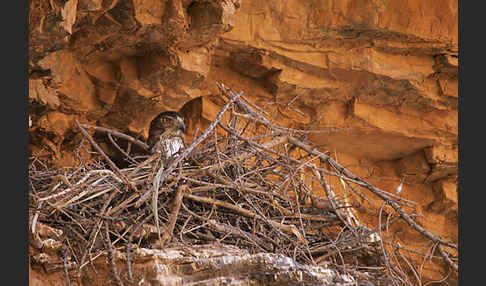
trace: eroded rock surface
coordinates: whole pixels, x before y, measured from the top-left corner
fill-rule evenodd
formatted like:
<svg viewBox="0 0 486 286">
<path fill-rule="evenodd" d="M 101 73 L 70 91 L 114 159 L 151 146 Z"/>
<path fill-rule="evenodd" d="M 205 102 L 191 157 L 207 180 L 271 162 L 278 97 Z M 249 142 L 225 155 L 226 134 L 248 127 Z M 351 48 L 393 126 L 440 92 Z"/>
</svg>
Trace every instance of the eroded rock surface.
<svg viewBox="0 0 486 286">
<path fill-rule="evenodd" d="M 189 121 L 187 141 L 191 140 L 196 128 L 202 129 L 224 103 L 214 83 L 222 82 L 235 90 L 243 90 L 247 99 L 265 109 L 271 119 L 289 127 L 316 130 L 335 130 L 327 133 L 309 133 L 308 138 L 336 156 L 341 163 L 382 189 L 393 192 L 404 178 L 403 197 L 418 203 L 417 212 L 425 217 L 420 224 L 457 243 L 458 43 L 458 0 L 424 1 L 335 1 L 179 0 L 160 1 L 144 0 L 122 1 L 76 0 L 63 1 L 31 0 L 29 22 L 29 88 L 30 154 L 57 166 L 72 166 L 82 151 L 77 148 L 82 139 L 74 128 L 76 120 L 146 137 L 150 120 L 163 110 L 181 110 Z M 410 234 L 405 246 L 422 250 L 423 241 L 415 234 Z M 439 279 L 445 270 L 426 270 L 431 279 Z M 363 222 L 375 222 L 377 218 L 360 209 Z M 117 154 L 106 144 L 107 154 Z M 331 182 L 336 190 L 340 188 L 339 182 Z M 92 155 L 85 152 L 80 155 L 87 159 Z M 399 226 L 390 231 L 400 231 Z"/>
<path fill-rule="evenodd" d="M 155 249 L 138 248 L 131 256 L 132 285 L 265 285 L 331 285 L 335 286 L 354 285 L 363 279 L 318 266 L 301 265 L 290 258 L 282 255 L 272 254 L 249 254 L 247 251 L 226 245 L 202 245 L 187 247 L 171 247 L 163 250 Z M 51 281 L 59 281 L 48 285 L 65 285 L 65 278 L 62 271 L 53 271 L 56 267 L 61 268 L 63 259 L 53 254 L 49 255 L 44 252 L 32 256 L 33 262 L 30 271 L 30 285 L 45 285 Z M 82 285 L 109 285 L 115 280 L 108 275 L 101 277 L 89 269 L 85 269 L 80 279 Z M 127 284 L 128 275 L 126 268 L 126 254 L 121 252 L 115 252 L 120 280 Z M 102 256 L 93 262 L 93 266 L 99 271 L 109 271 L 105 261 L 106 257 Z M 46 273 L 42 274 L 42 267 L 52 269 Z M 76 283 L 75 275 L 71 275 L 69 279 Z"/>
</svg>

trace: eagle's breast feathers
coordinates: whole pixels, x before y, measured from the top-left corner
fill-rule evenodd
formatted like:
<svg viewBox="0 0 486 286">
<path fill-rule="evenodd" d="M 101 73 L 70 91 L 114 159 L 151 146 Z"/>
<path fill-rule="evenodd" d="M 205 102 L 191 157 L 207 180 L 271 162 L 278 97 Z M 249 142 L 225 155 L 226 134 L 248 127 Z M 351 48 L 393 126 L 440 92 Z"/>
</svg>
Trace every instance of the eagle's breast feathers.
<svg viewBox="0 0 486 286">
<path fill-rule="evenodd" d="M 155 143 L 151 150 L 151 153 L 156 153 L 154 152 L 160 151 L 162 154 L 164 158 L 168 159 L 180 152 L 185 148 L 184 143 L 181 136 L 177 136 L 165 138 L 163 137 L 165 136 L 161 136 L 160 140 Z"/>
</svg>

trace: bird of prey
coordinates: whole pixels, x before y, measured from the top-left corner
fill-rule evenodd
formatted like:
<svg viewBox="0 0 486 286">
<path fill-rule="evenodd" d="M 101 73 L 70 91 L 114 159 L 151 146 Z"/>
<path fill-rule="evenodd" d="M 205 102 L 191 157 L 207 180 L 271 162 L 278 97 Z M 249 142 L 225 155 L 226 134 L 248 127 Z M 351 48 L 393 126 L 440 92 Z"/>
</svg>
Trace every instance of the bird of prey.
<svg viewBox="0 0 486 286">
<path fill-rule="evenodd" d="M 182 137 L 185 130 L 184 117 L 179 113 L 172 111 L 165 111 L 156 116 L 150 123 L 149 132 L 147 143 L 149 145 L 151 154 L 160 151 L 164 160 L 168 160 L 184 148 L 184 143 Z"/>
</svg>

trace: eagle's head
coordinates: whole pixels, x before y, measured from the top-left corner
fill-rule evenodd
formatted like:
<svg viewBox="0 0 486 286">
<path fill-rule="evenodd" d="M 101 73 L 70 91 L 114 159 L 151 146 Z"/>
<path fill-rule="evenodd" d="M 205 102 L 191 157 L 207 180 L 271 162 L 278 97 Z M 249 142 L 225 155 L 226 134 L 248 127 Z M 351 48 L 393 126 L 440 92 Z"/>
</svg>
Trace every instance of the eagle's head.
<svg viewBox="0 0 486 286">
<path fill-rule="evenodd" d="M 156 116 L 150 123 L 149 132 L 149 136 L 147 142 L 151 149 L 157 142 L 175 137 L 181 137 L 185 130 L 184 117 L 177 112 L 173 111 L 165 111 Z"/>
<path fill-rule="evenodd" d="M 158 133 L 165 133 L 170 132 L 170 135 L 181 135 L 185 130 L 184 117 L 180 114 L 174 111 L 165 111 L 158 115 L 151 121 L 149 131 L 149 135 L 155 131 Z"/>
</svg>

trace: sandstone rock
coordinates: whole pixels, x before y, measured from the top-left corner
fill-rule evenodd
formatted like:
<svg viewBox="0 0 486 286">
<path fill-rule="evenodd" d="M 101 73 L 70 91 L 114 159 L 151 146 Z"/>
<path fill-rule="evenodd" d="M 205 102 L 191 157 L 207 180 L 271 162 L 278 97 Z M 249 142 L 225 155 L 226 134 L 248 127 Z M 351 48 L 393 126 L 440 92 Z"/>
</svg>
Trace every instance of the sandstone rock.
<svg viewBox="0 0 486 286">
<path fill-rule="evenodd" d="M 45 86 L 42 79 L 29 79 L 29 99 L 31 99 L 40 102 L 41 104 L 49 106 L 49 108 L 53 109 L 57 109 L 60 105 L 60 101 L 54 89 Z"/>
<path fill-rule="evenodd" d="M 130 62 L 123 65 L 122 73 L 126 82 L 130 82 L 132 79 L 137 80 L 137 74 L 135 74 L 137 70 L 140 81 L 155 94 L 163 94 L 168 86 L 174 86 L 176 83 L 178 74 L 171 62 L 170 56 L 167 54 L 148 54 L 138 58 L 135 66 Z M 133 65 L 135 68 L 128 68 Z"/>
<path fill-rule="evenodd" d="M 433 146 L 425 149 L 425 154 L 427 161 L 431 164 L 455 163 L 459 162 L 458 161 L 458 155 L 457 146 L 451 146 L 439 145 L 437 146 Z"/>
<path fill-rule="evenodd" d="M 40 127 L 47 131 L 52 132 L 59 136 L 63 136 L 68 130 L 72 128 L 73 120 L 72 116 L 66 114 L 58 111 L 54 111 L 46 114 L 39 119 L 38 124 Z"/>
<path fill-rule="evenodd" d="M 430 170 L 431 169 L 425 158 L 423 150 L 416 153 L 398 160 L 399 173 L 403 176 L 406 176 L 408 181 L 411 179 L 423 182 Z"/>
<path fill-rule="evenodd" d="M 457 182 L 451 178 L 445 178 L 447 179 L 442 179 L 435 182 L 433 186 L 434 193 L 436 200 L 430 204 L 429 204 L 428 208 L 432 211 L 438 213 L 443 213 L 451 211 L 457 211 L 458 204 L 457 203 Z"/>
<path fill-rule="evenodd" d="M 54 263 L 55 260 L 45 253 L 40 253 L 40 254 L 32 256 L 32 259 L 34 263 L 42 264 L 53 263 Z"/>
<path fill-rule="evenodd" d="M 116 88 L 112 85 L 104 85 L 100 84 L 96 86 L 96 91 L 98 99 L 102 102 L 109 105 L 110 106 L 114 104 L 116 98 L 117 92 Z"/>
<path fill-rule="evenodd" d="M 79 9 L 87 10 L 90 11 L 94 11 L 101 10 L 102 8 L 102 0 L 78 0 L 78 5 Z"/>
<path fill-rule="evenodd" d="M 61 242 L 53 239 L 47 239 L 43 241 L 42 247 L 43 251 L 49 251 L 47 252 L 57 251 L 63 249 L 63 246 Z"/>
<path fill-rule="evenodd" d="M 64 106 L 73 110 L 78 110 L 84 112 L 95 112 L 99 110 L 100 106 L 96 98 L 94 85 L 89 78 L 87 73 L 83 70 L 81 66 L 69 51 L 62 51 L 55 52 L 50 54 L 40 61 L 38 65 L 44 69 L 49 69 L 52 74 L 52 86 L 65 100 L 61 100 Z"/>
<path fill-rule="evenodd" d="M 425 155 L 429 163 L 432 167 L 432 170 L 427 179 L 428 182 L 432 182 L 437 180 L 448 176 L 457 173 L 458 161 L 457 145 L 439 145 L 437 146 L 433 146 L 425 149 Z"/>
<path fill-rule="evenodd" d="M 357 281 L 356 277 L 348 274 L 341 274 L 337 271 L 321 266 L 301 265 L 290 258 L 282 255 L 258 253 L 260 254 L 252 254 L 232 246 L 214 245 L 204 245 L 183 248 L 175 247 L 162 250 L 137 248 L 132 255 L 132 272 L 136 285 L 184 285 L 190 283 L 197 283 L 203 285 L 265 285 L 269 283 L 275 283 L 307 285 L 348 285 Z M 104 262 L 105 258 L 101 257 L 95 260 L 92 265 L 97 269 L 98 275 L 90 269 L 85 270 L 82 277 L 83 285 L 104 285 L 112 279 Z M 59 265 L 62 260 L 58 257 L 46 255 L 44 252 L 33 256 L 33 263 L 42 264 L 49 268 L 54 268 L 53 265 Z M 60 276 L 62 267 L 57 266 L 58 271 L 40 277 L 37 268 L 31 268 L 32 275 L 46 285 L 53 276 Z M 117 268 L 121 270 L 125 265 L 126 258 L 124 254 L 116 251 Z M 126 277 L 125 271 L 120 271 L 120 277 Z M 126 278 L 122 279 L 126 284 Z"/>
<path fill-rule="evenodd" d="M 72 34 L 72 27 L 76 21 L 77 11 L 78 0 L 69 0 L 65 2 L 64 6 L 61 10 L 61 14 L 63 21 L 61 25 L 69 34 Z"/>
<path fill-rule="evenodd" d="M 434 190 L 438 196 L 438 200 L 439 199 L 443 201 L 449 201 L 456 204 L 457 206 L 457 183 L 451 178 L 447 179 L 439 180 L 438 182 L 434 183 Z"/>
<path fill-rule="evenodd" d="M 458 98 L 458 83 L 457 79 L 449 79 L 445 78 L 447 79 L 439 79 L 439 83 L 441 90 L 442 94 L 443 94 L 450 97 L 457 98 Z"/>
<path fill-rule="evenodd" d="M 29 18 L 29 100 L 44 107 L 29 109 L 31 140 L 29 149 L 32 154 L 59 164 L 72 165 L 75 160 L 71 150 L 62 145 L 74 118 L 122 131 L 146 134 L 150 120 L 161 111 L 183 109 L 186 117 L 191 119 L 189 134 L 193 135 L 196 125 L 201 132 L 226 100 L 219 97 L 215 82 L 222 82 L 236 90 L 243 90 L 248 100 L 264 109 L 272 120 L 288 127 L 334 131 L 308 134 L 307 138 L 354 167 L 357 172 L 387 191 L 395 191 L 403 173 L 417 173 L 417 181 L 407 176 L 403 196 L 417 202 L 426 216 L 430 216 L 436 225 L 423 221 L 428 227 L 434 226 L 438 235 L 457 237 L 457 226 L 451 218 L 455 218 L 454 183 L 446 178 L 457 174 L 458 98 L 458 17 L 457 0 L 423 1 L 312 1 L 311 5 L 304 5 L 302 1 L 222 1 L 218 0 L 200 1 L 179 0 L 169 1 L 141 0 L 129 1 L 72 0 L 68 1 L 30 1 Z M 447 198 L 432 206 L 433 196 L 438 190 Z M 414 248 L 420 243 L 411 235 L 407 247 Z M 43 138 L 42 130 L 54 134 L 56 138 Z M 362 221 L 374 219 L 364 212 L 360 214 Z M 330 182 L 336 190 L 341 188 L 339 182 Z M 379 172 L 370 172 L 375 167 L 381 168 Z M 431 270 L 427 275 L 438 275 Z"/>
<path fill-rule="evenodd" d="M 101 81 L 106 82 L 116 82 L 116 72 L 117 70 L 114 63 L 108 61 L 104 62 L 103 61 L 99 61 L 99 62 L 88 64 L 90 63 L 82 64 L 83 68 L 89 75 L 98 79 Z"/>
<path fill-rule="evenodd" d="M 181 52 L 177 54 L 181 69 L 182 69 L 180 77 L 182 79 L 181 84 L 194 88 L 199 87 L 202 81 L 207 75 L 209 71 L 211 60 L 211 56 L 210 51 L 205 47 L 201 47 L 203 48 L 193 49 Z"/>
<path fill-rule="evenodd" d="M 29 34 L 29 51 L 31 63 L 35 63 L 50 53 L 64 48 L 68 45 L 69 41 L 68 35 L 72 32 L 72 26 L 74 23 L 76 15 L 75 8 L 78 0 L 71 0 L 63 3 L 51 2 L 48 4 L 41 1 L 30 1 Z"/>
<path fill-rule="evenodd" d="M 456 205 L 457 207 L 457 183 L 453 181 L 449 180 L 450 181 L 441 181 L 440 186 L 439 184 L 439 189 L 441 189 L 443 195 L 445 200 L 450 201 Z"/>
<path fill-rule="evenodd" d="M 454 56 L 443 54 L 436 56 L 435 59 L 436 64 L 435 64 L 434 68 L 440 72 L 440 73 L 448 75 L 452 77 L 456 77 L 457 79 L 458 69 L 458 60 L 457 56 L 452 57 Z"/>
<path fill-rule="evenodd" d="M 41 223 L 38 224 L 35 232 L 38 233 L 41 238 L 55 238 L 60 239 L 63 233 L 63 231 L 62 230 L 53 228 L 48 226 L 48 225 Z"/>
<path fill-rule="evenodd" d="M 165 1 L 147 0 L 135 0 L 133 2 L 135 14 L 135 17 L 138 22 L 143 25 L 158 25 L 162 24 L 163 15 L 166 11 L 166 5 L 167 5 Z"/>
</svg>

